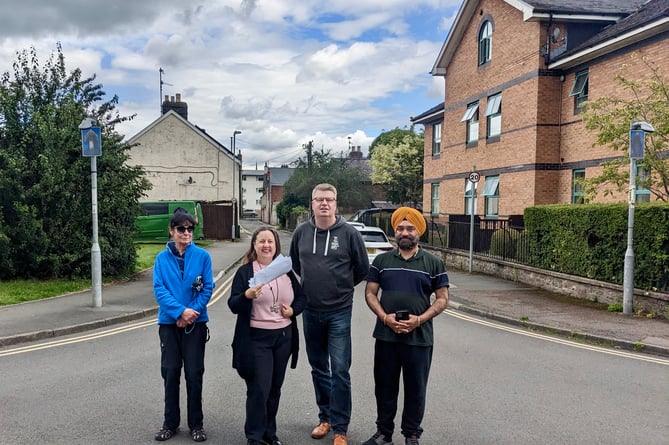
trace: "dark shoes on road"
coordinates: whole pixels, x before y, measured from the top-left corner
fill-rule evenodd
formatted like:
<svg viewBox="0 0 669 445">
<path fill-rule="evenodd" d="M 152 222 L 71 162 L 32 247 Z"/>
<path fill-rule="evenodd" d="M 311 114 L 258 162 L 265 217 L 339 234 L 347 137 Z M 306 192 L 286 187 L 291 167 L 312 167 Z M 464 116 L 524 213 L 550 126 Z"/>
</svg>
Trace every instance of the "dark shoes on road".
<svg viewBox="0 0 669 445">
<path fill-rule="evenodd" d="M 283 442 L 276 436 L 275 436 L 271 438 L 264 437 L 261 441 L 250 439 L 247 440 L 247 445 L 283 445 Z"/>
<path fill-rule="evenodd" d="M 419 441 L 417 436 L 415 435 L 411 435 L 413 436 L 406 437 L 405 441 L 405 445 L 419 445 Z"/>
<path fill-rule="evenodd" d="M 260 443 L 264 443 L 268 445 L 283 445 L 283 442 L 276 436 L 274 436 L 270 438 L 266 437 L 263 438 L 263 442 Z"/>
<path fill-rule="evenodd" d="M 156 433 L 154 437 L 156 441 L 165 441 L 170 439 L 177 434 L 179 428 L 171 429 L 163 427 Z M 196 442 L 202 442 L 207 440 L 207 436 L 203 428 L 193 428 L 190 433 L 192 440 Z"/>
<path fill-rule="evenodd" d="M 361 445 L 393 445 L 392 436 L 384 435 L 381 431 L 377 431 L 373 436 Z M 417 435 L 413 435 L 405 438 L 405 445 L 419 445 L 419 441 Z"/>
<path fill-rule="evenodd" d="M 193 441 L 198 442 L 203 442 L 207 440 L 207 436 L 203 428 L 195 428 L 191 430 L 191 437 Z"/>
<path fill-rule="evenodd" d="M 178 433 L 178 428 L 172 429 L 171 429 L 163 427 L 156 433 L 154 437 L 156 441 L 165 441 L 171 438 Z"/>
<path fill-rule="evenodd" d="M 383 434 L 381 431 L 377 431 L 369 440 L 365 441 L 362 445 L 393 445 L 392 438 Z"/>
</svg>

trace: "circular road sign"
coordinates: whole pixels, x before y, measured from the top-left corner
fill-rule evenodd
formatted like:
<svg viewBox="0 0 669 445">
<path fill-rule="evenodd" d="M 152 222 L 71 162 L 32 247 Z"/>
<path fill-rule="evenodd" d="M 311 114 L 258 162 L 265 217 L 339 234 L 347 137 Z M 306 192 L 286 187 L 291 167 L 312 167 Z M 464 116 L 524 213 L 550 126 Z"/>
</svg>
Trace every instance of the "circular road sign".
<svg viewBox="0 0 669 445">
<path fill-rule="evenodd" d="M 469 173 L 469 181 L 473 183 L 477 183 L 480 179 L 480 173 L 476 171 Z"/>
</svg>

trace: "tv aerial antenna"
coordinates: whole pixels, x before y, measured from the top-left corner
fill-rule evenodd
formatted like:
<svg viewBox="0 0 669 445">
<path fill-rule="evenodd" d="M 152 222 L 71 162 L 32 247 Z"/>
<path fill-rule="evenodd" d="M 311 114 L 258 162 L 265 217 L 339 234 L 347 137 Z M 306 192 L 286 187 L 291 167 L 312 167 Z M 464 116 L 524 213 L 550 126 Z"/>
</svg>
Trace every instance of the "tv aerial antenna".
<svg viewBox="0 0 669 445">
<path fill-rule="evenodd" d="M 173 86 L 173 85 L 163 81 L 163 74 L 166 72 L 161 68 L 159 68 L 159 77 L 160 83 L 159 81 L 160 99 L 160 103 L 161 109 L 162 111 L 163 91 L 163 85 Z"/>
</svg>

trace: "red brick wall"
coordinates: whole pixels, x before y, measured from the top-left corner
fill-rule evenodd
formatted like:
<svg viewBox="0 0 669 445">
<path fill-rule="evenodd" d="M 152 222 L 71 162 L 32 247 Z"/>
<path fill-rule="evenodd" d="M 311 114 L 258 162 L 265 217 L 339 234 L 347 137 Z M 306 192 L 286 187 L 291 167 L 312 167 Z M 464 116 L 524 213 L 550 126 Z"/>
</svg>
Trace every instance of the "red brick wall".
<svg viewBox="0 0 669 445">
<path fill-rule="evenodd" d="M 574 98 L 568 96 L 577 71 L 584 68 L 575 68 L 567 72 L 563 81 L 557 76 L 537 76 L 539 70 L 545 69 L 541 48 L 546 38 L 546 25 L 534 22 L 524 22 L 521 12 L 501 0 L 482 0 L 449 64 L 445 79 L 445 106 L 441 155 L 432 157 L 432 125 L 425 125 L 425 147 L 423 209 L 429 213 L 431 198 L 431 182 L 440 182 L 440 215 L 464 213 L 465 178 L 474 166 L 482 175 L 479 192 L 483 189 L 485 175 L 499 175 L 499 216 L 519 214 L 528 206 L 557 203 L 570 203 L 572 199 L 572 168 L 560 170 L 561 165 L 621 155 L 608 147 L 593 146 L 597 135 L 585 129 L 580 115 L 574 113 Z M 644 56 L 662 66 L 663 74 L 669 78 L 669 45 L 666 38 L 662 41 L 650 43 L 626 52 L 589 63 L 589 100 L 612 95 L 620 96 L 624 93 L 614 77 L 619 74 L 640 80 L 649 80 L 651 72 L 639 58 Z M 502 134 L 498 141 L 487 142 L 485 109 L 488 95 L 502 91 Z M 479 139 L 476 147 L 466 148 L 466 124 L 460 122 L 469 102 L 479 100 Z M 477 65 L 479 27 L 484 19 L 491 19 L 494 25 L 492 40 L 492 57 L 489 63 L 481 67 Z M 598 195 L 596 202 L 619 202 L 627 199 L 626 191 L 616 192 L 611 196 Z M 602 169 L 598 167 L 587 167 L 586 177 L 597 175 Z M 476 214 L 484 213 L 484 198 L 479 196 Z M 534 163 L 552 167 L 544 170 L 531 167 Z"/>
</svg>

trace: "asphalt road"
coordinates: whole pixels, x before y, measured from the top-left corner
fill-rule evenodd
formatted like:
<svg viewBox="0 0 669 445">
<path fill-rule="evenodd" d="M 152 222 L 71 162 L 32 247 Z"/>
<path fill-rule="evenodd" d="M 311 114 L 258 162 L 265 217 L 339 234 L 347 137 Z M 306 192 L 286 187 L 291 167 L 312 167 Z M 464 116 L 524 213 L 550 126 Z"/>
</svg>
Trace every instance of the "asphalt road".
<svg viewBox="0 0 669 445">
<path fill-rule="evenodd" d="M 448 312 L 435 319 L 436 343 L 422 444 L 486 445 L 491 444 L 665 444 L 669 433 L 668 413 L 669 364 L 666 360 L 626 356 L 622 353 L 567 342 L 456 313 Z M 0 354 L 0 444 L 151 444 L 162 419 L 162 381 L 160 377 L 158 336 L 154 318 L 70 337 L 56 338 L 56 344 L 42 349 L 43 342 L 30 345 L 22 352 L 10 355 Z M 243 433 L 245 385 L 231 368 L 231 343 L 234 318 L 226 306 L 227 291 L 210 309 L 211 340 L 207 347 L 204 402 L 205 422 L 210 444 L 241 445 L 246 443 Z M 366 307 L 360 286 L 355 297 L 353 340 L 353 416 L 349 432 L 350 444 L 359 445 L 375 431 L 372 368 L 372 314 Z M 287 445 L 331 444 L 331 438 L 321 441 L 311 439 L 308 434 L 318 419 L 308 365 L 303 347 L 297 370 L 288 370 L 279 415 L 279 435 Z M 172 444 L 193 443 L 184 431 L 167 443 Z M 224 291 L 227 276 L 217 286 Z M 404 443 L 397 433 L 395 443 Z"/>
</svg>

